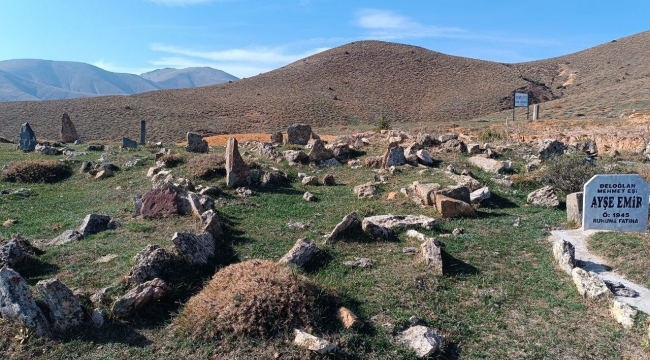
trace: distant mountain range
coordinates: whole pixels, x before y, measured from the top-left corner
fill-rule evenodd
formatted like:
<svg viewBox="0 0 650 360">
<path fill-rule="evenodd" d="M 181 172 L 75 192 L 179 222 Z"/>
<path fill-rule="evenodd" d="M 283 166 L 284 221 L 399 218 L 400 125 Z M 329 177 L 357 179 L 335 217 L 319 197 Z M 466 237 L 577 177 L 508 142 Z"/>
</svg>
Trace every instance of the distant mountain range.
<svg viewBox="0 0 650 360">
<path fill-rule="evenodd" d="M 218 84 L 230 81 L 238 80 L 238 78 L 222 71 L 206 67 L 179 69 L 165 68 L 146 73 L 140 76 L 132 74 L 110 72 L 89 64 L 75 62 L 29 59 L 12 60 L 0 61 L 0 102 L 15 101 L 58 100 L 109 95 L 128 95 L 157 90 L 188 88 Z"/>
</svg>

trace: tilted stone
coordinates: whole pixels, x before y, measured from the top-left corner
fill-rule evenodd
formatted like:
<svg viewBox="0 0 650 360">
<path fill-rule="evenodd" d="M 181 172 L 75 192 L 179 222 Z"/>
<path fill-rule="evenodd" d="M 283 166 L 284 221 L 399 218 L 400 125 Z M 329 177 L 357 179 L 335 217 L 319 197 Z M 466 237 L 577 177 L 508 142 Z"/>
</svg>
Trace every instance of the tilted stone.
<svg viewBox="0 0 650 360">
<path fill-rule="evenodd" d="M 282 153 L 283 156 L 287 161 L 290 165 L 305 165 L 309 163 L 309 156 L 305 153 L 303 151 L 293 150 L 287 150 Z"/>
<path fill-rule="evenodd" d="M 201 215 L 202 227 L 203 232 L 208 233 L 212 235 L 214 240 L 220 239 L 223 235 L 223 231 L 217 215 L 211 208 L 210 210 L 206 211 Z"/>
<path fill-rule="evenodd" d="M 85 217 L 85 218 L 82 224 L 79 229 L 82 236 L 86 237 L 90 235 L 105 231 L 110 228 L 111 219 L 108 215 L 90 214 Z"/>
<path fill-rule="evenodd" d="M 313 176 L 306 176 L 302 178 L 301 183 L 306 186 L 308 185 L 311 186 L 315 186 L 320 185 L 318 178 L 319 177 Z"/>
<path fill-rule="evenodd" d="M 148 281 L 133 288 L 118 300 L 114 302 L 111 309 L 113 314 L 118 317 L 126 317 L 133 314 L 152 302 L 158 300 L 167 294 L 170 290 L 169 286 L 162 280 L 156 277 L 155 279 Z"/>
<path fill-rule="evenodd" d="M 36 285 L 37 290 L 43 299 L 49 311 L 49 315 L 53 322 L 54 328 L 60 331 L 64 331 L 73 328 L 82 324 L 84 319 L 84 312 L 78 300 L 69 288 L 57 279 L 40 280 Z"/>
<path fill-rule="evenodd" d="M 334 153 L 329 149 L 325 148 L 325 143 L 321 140 L 315 140 L 312 146 L 311 152 L 309 154 L 309 162 L 318 162 L 330 159 L 334 157 Z"/>
<path fill-rule="evenodd" d="M 33 331 L 36 336 L 41 337 L 49 334 L 49 322 L 35 302 L 26 281 L 14 270 L 5 266 L 0 269 L 0 315 L 6 320 L 19 323 Z"/>
<path fill-rule="evenodd" d="M 49 245 L 61 245 L 74 241 L 81 240 L 83 237 L 81 233 L 79 231 L 70 229 L 65 231 L 60 235 L 53 239 L 49 242 Z"/>
<path fill-rule="evenodd" d="M 385 169 L 392 166 L 401 166 L 406 164 L 406 158 L 404 153 L 404 149 L 400 146 L 395 146 L 388 149 L 386 154 L 385 159 L 382 165 Z"/>
<path fill-rule="evenodd" d="M 422 184 L 418 182 L 413 184 L 413 190 L 420 200 L 421 199 L 423 204 L 430 206 L 435 205 L 435 193 L 441 188 L 440 184 L 436 183 L 430 183 Z"/>
<path fill-rule="evenodd" d="M 249 169 L 240 154 L 238 148 L 238 143 L 236 139 L 231 137 L 227 142 L 225 158 L 226 158 L 226 183 L 227 187 L 232 188 L 249 185 L 251 182 L 249 175 Z"/>
<path fill-rule="evenodd" d="M 368 183 L 356 186 L 355 186 L 353 190 L 356 195 L 360 198 L 371 198 L 376 194 L 377 190 L 376 186 L 372 183 Z"/>
<path fill-rule="evenodd" d="M 315 197 L 312 193 L 308 192 L 305 192 L 303 195 L 303 200 L 308 201 L 306 202 L 311 202 L 315 201 Z"/>
<path fill-rule="evenodd" d="M 309 242 L 305 239 L 299 239 L 295 244 L 277 263 L 284 264 L 291 264 L 300 267 L 304 266 L 311 258 L 317 250 L 317 246 L 314 244 Z"/>
<path fill-rule="evenodd" d="M 434 162 L 429 153 L 427 150 L 421 149 L 423 150 L 418 150 L 415 155 L 417 156 L 419 162 L 427 166 L 431 166 L 435 163 Z"/>
<path fill-rule="evenodd" d="M 366 268 L 372 267 L 373 266 L 373 262 L 371 259 L 367 258 L 362 258 L 356 257 L 351 261 L 347 261 L 343 262 L 343 265 L 351 267 Z"/>
<path fill-rule="evenodd" d="M 340 307 L 337 312 L 337 317 L 343 326 L 347 329 L 358 327 L 361 325 L 360 319 L 349 309 L 345 307 Z"/>
<path fill-rule="evenodd" d="M 359 220 L 357 212 L 352 212 L 343 217 L 343 218 L 334 228 L 330 234 L 327 238 L 325 242 L 328 243 L 333 241 L 344 233 L 356 229 L 360 229 L 361 224 Z"/>
<path fill-rule="evenodd" d="M 416 239 L 423 242 L 421 244 L 422 254 L 425 262 L 436 275 L 443 275 L 443 265 L 441 251 L 441 243 L 434 238 L 428 237 L 421 233 L 415 230 L 409 229 L 406 234 L 408 237 Z"/>
<path fill-rule="evenodd" d="M 28 152 L 34 151 L 37 144 L 36 137 L 34 132 L 28 122 L 22 124 L 20 130 L 19 149 L 23 151 Z"/>
<path fill-rule="evenodd" d="M 573 268 L 575 267 L 575 247 L 571 243 L 559 238 L 554 241 L 553 248 L 553 253 L 554 257 L 558 263 L 561 270 L 565 271 L 568 275 L 572 275 Z"/>
<path fill-rule="evenodd" d="M 62 117 L 61 124 L 61 140 L 66 143 L 72 143 L 78 140 L 79 136 L 68 114 L 64 113 Z"/>
<path fill-rule="evenodd" d="M 450 198 L 441 194 L 436 194 L 436 210 L 440 213 L 442 217 L 446 218 L 465 217 L 470 217 L 475 215 L 475 211 L 470 204 L 460 200 Z"/>
<path fill-rule="evenodd" d="M 539 148 L 538 155 L 539 153 L 539 159 L 543 161 L 548 159 L 553 156 L 558 155 L 563 155 L 565 150 L 565 144 L 555 139 L 545 139 L 540 143 Z"/>
<path fill-rule="evenodd" d="M 576 224 L 580 225 L 582 224 L 583 210 L 583 192 L 576 192 L 567 195 L 566 200 L 566 204 L 567 220 L 568 222 L 572 221 Z"/>
<path fill-rule="evenodd" d="M 0 267 L 5 266 L 13 268 L 22 263 L 26 259 L 27 255 L 26 253 L 18 243 L 18 242 L 13 240 L 8 242 L 0 248 Z"/>
<path fill-rule="evenodd" d="M 483 187 L 481 188 L 476 190 L 470 193 L 470 202 L 473 203 L 480 203 L 490 198 L 491 197 L 491 193 L 488 187 Z"/>
<path fill-rule="evenodd" d="M 621 324 L 625 329 L 631 329 L 634 325 L 634 321 L 638 311 L 631 306 L 621 301 L 614 299 L 611 304 L 610 311 L 611 314 L 617 322 Z"/>
<path fill-rule="evenodd" d="M 202 265 L 207 264 L 209 259 L 215 255 L 215 241 L 211 234 L 207 233 L 198 235 L 190 233 L 182 233 L 178 232 L 173 235 L 172 241 L 177 250 L 187 262 L 193 265 Z"/>
</svg>

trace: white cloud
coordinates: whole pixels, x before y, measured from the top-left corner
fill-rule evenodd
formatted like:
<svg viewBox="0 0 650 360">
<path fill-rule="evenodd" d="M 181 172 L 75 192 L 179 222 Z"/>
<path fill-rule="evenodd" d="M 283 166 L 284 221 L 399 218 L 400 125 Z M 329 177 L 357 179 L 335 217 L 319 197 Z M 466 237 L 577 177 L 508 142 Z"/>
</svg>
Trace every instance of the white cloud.
<svg viewBox="0 0 650 360">
<path fill-rule="evenodd" d="M 356 25 L 362 28 L 370 30 L 369 36 L 375 38 L 388 40 L 393 39 L 416 38 L 443 37 L 457 37 L 467 33 L 463 30 L 458 28 L 448 28 L 429 25 L 424 25 L 415 21 L 410 18 L 390 11 L 375 9 L 364 9 L 357 12 L 355 22 Z"/>
<path fill-rule="evenodd" d="M 173 6 L 185 6 L 201 4 L 213 2 L 216 0 L 146 0 L 148 1 L 158 5 Z"/>
<path fill-rule="evenodd" d="M 207 66 L 219 69 L 239 77 L 248 77 L 272 70 L 328 49 L 329 48 L 316 48 L 299 53 L 287 53 L 285 49 L 281 47 L 276 48 L 260 47 L 241 49 L 232 49 L 216 51 L 197 50 L 188 48 L 159 44 L 153 44 L 149 47 L 154 51 L 174 55 L 150 61 L 153 65 L 179 68 L 201 66 Z"/>
<path fill-rule="evenodd" d="M 91 64 L 104 70 L 117 73 L 140 74 L 154 70 L 156 69 L 152 67 L 142 68 L 137 68 L 125 67 L 117 65 L 113 63 L 107 62 L 102 59 L 99 60 L 91 63 Z"/>
</svg>

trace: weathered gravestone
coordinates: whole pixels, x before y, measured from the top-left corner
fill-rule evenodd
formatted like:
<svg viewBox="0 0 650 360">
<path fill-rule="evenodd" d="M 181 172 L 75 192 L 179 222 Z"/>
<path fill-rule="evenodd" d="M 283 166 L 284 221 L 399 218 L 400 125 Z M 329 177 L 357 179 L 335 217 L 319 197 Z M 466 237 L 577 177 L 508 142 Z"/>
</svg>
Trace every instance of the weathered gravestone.
<svg viewBox="0 0 650 360">
<path fill-rule="evenodd" d="M 61 140 L 65 143 L 72 143 L 76 141 L 79 137 L 77 132 L 68 114 L 64 113 L 62 117 L 61 124 Z"/>
<path fill-rule="evenodd" d="M 584 186 L 583 208 L 583 230 L 593 229 L 602 230 L 611 230 L 629 232 L 647 232 L 649 189 L 648 184 L 637 174 L 616 174 L 612 175 L 597 175 L 591 178 Z"/>
<path fill-rule="evenodd" d="M 34 132 L 28 122 L 21 124 L 20 132 L 19 149 L 26 152 L 30 152 L 35 150 L 36 144 L 36 136 Z"/>
</svg>

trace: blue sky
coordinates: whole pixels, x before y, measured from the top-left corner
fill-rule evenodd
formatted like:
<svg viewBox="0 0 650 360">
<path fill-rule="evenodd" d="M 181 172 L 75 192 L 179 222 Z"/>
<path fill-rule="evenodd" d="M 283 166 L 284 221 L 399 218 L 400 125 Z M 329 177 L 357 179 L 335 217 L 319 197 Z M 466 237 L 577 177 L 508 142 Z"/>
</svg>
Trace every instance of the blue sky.
<svg viewBox="0 0 650 360">
<path fill-rule="evenodd" d="M 240 77 L 248 77 L 269 71 L 318 52 L 354 41 L 374 39 L 409 44 L 448 54 L 508 63 L 537 60 L 568 54 L 649 29 L 650 1 L 549 0 L 538 2 L 508 0 L 440 1 L 436 0 L 402 1 L 269 0 L 265 1 L 245 0 L 4 0 L 0 6 L 0 60 L 29 58 L 85 62 L 116 72 L 139 73 L 165 67 L 211 66 Z"/>
</svg>

